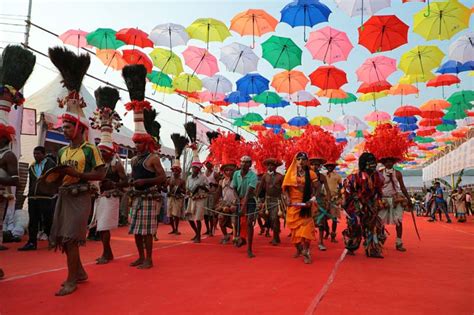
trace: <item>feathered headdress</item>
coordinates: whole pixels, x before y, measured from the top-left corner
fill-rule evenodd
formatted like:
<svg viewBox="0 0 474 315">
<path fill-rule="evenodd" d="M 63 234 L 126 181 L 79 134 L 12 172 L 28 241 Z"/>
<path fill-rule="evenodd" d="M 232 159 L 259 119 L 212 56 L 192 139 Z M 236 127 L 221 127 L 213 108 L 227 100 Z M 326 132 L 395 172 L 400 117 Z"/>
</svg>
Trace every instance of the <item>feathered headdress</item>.
<svg viewBox="0 0 474 315">
<path fill-rule="evenodd" d="M 175 148 L 175 159 L 172 168 L 178 168 L 181 170 L 180 158 L 185 148 L 189 142 L 189 141 L 186 137 L 181 135 L 177 133 L 170 134 Z"/>
<path fill-rule="evenodd" d="M 90 58 L 88 54 L 83 54 L 77 55 L 73 52 L 62 47 L 55 47 L 48 50 L 49 56 L 52 62 L 61 73 L 63 86 L 69 91 L 68 95 L 62 99 L 58 99 L 59 108 L 66 106 L 66 112 L 61 117 L 62 120 L 66 120 L 75 123 L 77 128 L 79 124 L 88 129 L 89 125 L 88 121 L 82 109 L 87 106 L 83 99 L 80 95 L 80 91 L 83 79 L 90 65 Z"/>
<path fill-rule="evenodd" d="M 310 160 L 314 159 L 321 160 L 324 164 L 330 158 L 329 153 L 332 146 L 336 144 L 336 140 L 334 136 L 329 132 L 324 130 L 318 126 L 308 126 L 308 127 L 303 134 L 298 140 L 300 148 L 307 148 L 303 151 L 308 154 Z"/>
<path fill-rule="evenodd" d="M 217 135 L 219 136 L 213 140 L 209 148 L 210 154 L 215 165 L 220 165 L 221 168 L 232 166 L 234 167 L 238 165 L 240 161 L 241 156 L 248 155 L 241 153 L 242 144 L 240 137 L 236 138 L 236 134 L 228 132 L 229 133 L 223 132 Z"/>
<path fill-rule="evenodd" d="M 278 166 L 282 165 L 283 155 L 285 151 L 285 140 L 282 133 L 275 134 L 273 131 L 269 130 L 268 131 L 259 133 L 257 140 L 255 143 L 254 149 L 256 157 L 256 171 L 260 174 L 265 172 L 265 165 L 270 162 L 272 162 Z"/>
<path fill-rule="evenodd" d="M 197 128 L 196 123 L 191 121 L 184 124 L 184 127 L 187 135 L 189 139 L 189 146 L 192 150 L 193 153 L 192 166 L 202 167 L 202 163 L 200 161 L 198 152 L 197 141 Z"/>
<path fill-rule="evenodd" d="M 130 102 L 125 105 L 125 110 L 133 112 L 135 128 L 132 140 L 135 142 L 144 142 L 150 144 L 150 148 L 155 147 L 155 141 L 151 135 L 147 133 L 144 122 L 145 121 L 144 114 L 144 110 L 152 110 L 151 105 L 148 101 L 144 100 L 145 94 L 146 77 L 147 71 L 143 65 L 139 64 L 125 66 L 122 70 L 122 76 L 124 79 L 127 86 L 130 98 Z"/>
<path fill-rule="evenodd" d="M 215 131 L 207 131 L 206 134 L 207 137 L 209 142 L 209 145 L 219 136 L 219 132 Z M 214 162 L 211 153 L 207 156 L 207 157 L 204 163 L 204 164 L 209 163 L 214 164 Z"/>
<path fill-rule="evenodd" d="M 398 126 L 394 126 L 387 123 L 385 124 L 381 124 L 377 126 L 372 134 L 366 137 L 365 150 L 373 154 L 379 161 L 388 158 L 392 158 L 399 162 L 406 159 L 409 147 L 413 144 L 408 138 L 407 134 L 401 132 Z"/>
<path fill-rule="evenodd" d="M 11 140 L 15 132 L 14 127 L 9 125 L 8 115 L 13 105 L 18 106 L 22 105 L 24 101 L 24 97 L 20 92 L 33 70 L 35 64 L 36 58 L 31 52 L 19 46 L 8 45 L 3 51 L 0 63 L 0 137 L 7 137 Z"/>
<path fill-rule="evenodd" d="M 155 109 L 144 109 L 143 113 L 144 119 L 144 124 L 146 132 L 150 135 L 153 141 L 150 144 L 150 151 L 154 151 L 159 150 L 160 146 L 160 132 L 161 126 L 157 120 L 156 122 L 157 113 Z"/>
<path fill-rule="evenodd" d="M 110 87 L 99 87 L 94 93 L 96 100 L 97 110 L 93 113 L 93 117 L 90 118 L 91 122 L 91 127 L 94 129 L 100 129 L 101 135 L 101 139 L 98 147 L 105 149 L 111 152 L 116 152 L 116 147 L 113 142 L 112 134 L 114 130 L 118 131 L 122 125 L 120 116 L 118 114 L 115 110 L 116 103 L 120 98 L 118 90 Z"/>
</svg>

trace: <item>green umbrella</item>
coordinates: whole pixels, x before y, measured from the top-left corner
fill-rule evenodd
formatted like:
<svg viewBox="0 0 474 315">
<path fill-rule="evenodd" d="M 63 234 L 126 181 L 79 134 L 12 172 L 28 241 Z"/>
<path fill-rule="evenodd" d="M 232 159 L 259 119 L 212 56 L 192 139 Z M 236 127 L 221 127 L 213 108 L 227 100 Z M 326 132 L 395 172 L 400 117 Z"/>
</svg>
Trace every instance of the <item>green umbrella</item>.
<svg viewBox="0 0 474 315">
<path fill-rule="evenodd" d="M 247 113 L 240 119 L 244 122 L 249 123 L 254 123 L 263 121 L 263 117 L 259 114 L 257 113 Z"/>
<path fill-rule="evenodd" d="M 449 108 L 443 119 L 448 120 L 454 120 L 466 118 L 468 116 L 465 109 L 460 108 L 456 107 L 453 107 Z"/>
<path fill-rule="evenodd" d="M 364 138 L 364 135 L 363 130 L 356 130 L 355 133 L 355 138 Z"/>
<path fill-rule="evenodd" d="M 171 88 L 172 86 L 172 79 L 167 75 L 162 72 L 153 70 L 151 73 L 147 74 L 147 77 L 150 81 L 151 82 L 157 85 L 162 87 L 166 87 Z"/>
<path fill-rule="evenodd" d="M 339 104 L 341 105 L 342 113 L 345 114 L 344 111 L 343 104 L 346 104 L 357 101 L 357 96 L 354 95 L 354 94 L 346 92 L 347 96 L 344 98 L 329 98 L 328 104 Z M 329 110 L 330 112 L 330 107 Z"/>
<path fill-rule="evenodd" d="M 447 101 L 453 105 L 458 104 L 467 104 L 471 106 L 472 109 L 472 107 L 471 102 L 474 101 L 474 91 L 470 90 L 464 90 L 453 93 L 447 100 Z"/>
<path fill-rule="evenodd" d="M 268 61 L 274 68 L 280 68 L 290 70 L 301 64 L 302 50 L 289 38 L 281 37 L 272 35 L 271 37 L 261 44 L 262 48 L 262 57 Z"/>
<path fill-rule="evenodd" d="M 240 118 L 238 118 L 234 120 L 233 125 L 239 127 L 247 126 L 250 125 L 246 122 L 242 120 L 244 119 Z"/>
<path fill-rule="evenodd" d="M 177 55 L 170 50 L 161 48 L 155 48 L 149 55 L 153 62 L 154 66 L 162 70 L 162 72 L 170 75 L 178 75 L 183 72 L 183 67 L 182 62 L 178 55 Z"/>
<path fill-rule="evenodd" d="M 452 124 L 441 124 L 436 127 L 436 130 L 441 131 L 451 131 L 457 128 L 456 125 Z"/>
<path fill-rule="evenodd" d="M 416 136 L 414 139 L 415 142 L 420 143 L 430 143 L 435 141 L 435 139 L 430 137 L 424 137 Z"/>
<path fill-rule="evenodd" d="M 116 39 L 116 31 L 112 29 L 108 28 L 99 28 L 94 31 L 86 35 L 86 39 L 88 44 L 93 46 L 99 49 L 116 49 L 120 47 L 125 45 L 125 43 L 121 41 Z"/>
<path fill-rule="evenodd" d="M 277 93 L 269 91 L 265 91 L 253 97 L 253 99 L 255 102 L 262 103 L 266 105 L 271 104 L 279 104 L 282 100 L 282 99 Z"/>
</svg>

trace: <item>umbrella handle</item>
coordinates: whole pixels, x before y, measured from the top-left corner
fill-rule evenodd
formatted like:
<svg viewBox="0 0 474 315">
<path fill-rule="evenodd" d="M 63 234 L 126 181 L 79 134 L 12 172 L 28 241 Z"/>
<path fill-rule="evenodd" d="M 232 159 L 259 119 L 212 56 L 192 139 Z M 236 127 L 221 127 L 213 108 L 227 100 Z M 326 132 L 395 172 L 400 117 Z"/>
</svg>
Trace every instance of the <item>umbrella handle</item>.
<svg viewBox="0 0 474 315">
<path fill-rule="evenodd" d="M 431 13 L 430 8 L 430 4 L 429 0 L 427 0 L 427 12 L 423 15 L 426 17 L 428 17 L 430 14 Z"/>
<path fill-rule="evenodd" d="M 329 113 L 331 110 L 331 103 L 329 103 L 329 106 L 327 112 Z"/>
</svg>

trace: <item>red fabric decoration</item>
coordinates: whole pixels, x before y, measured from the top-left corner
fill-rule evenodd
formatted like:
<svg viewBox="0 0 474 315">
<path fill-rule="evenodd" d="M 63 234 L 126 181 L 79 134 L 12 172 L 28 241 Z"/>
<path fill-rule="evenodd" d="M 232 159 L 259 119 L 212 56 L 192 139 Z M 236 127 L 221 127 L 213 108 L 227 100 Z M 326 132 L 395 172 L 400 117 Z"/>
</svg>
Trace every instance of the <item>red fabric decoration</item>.
<svg viewBox="0 0 474 315">
<path fill-rule="evenodd" d="M 306 152 L 310 159 L 321 159 L 327 161 L 337 159 L 336 159 L 336 155 L 340 155 L 342 152 L 342 148 L 340 148 L 336 141 L 335 137 L 329 132 L 324 130 L 318 126 L 308 126 L 308 127 L 303 134 L 298 140 L 299 143 L 298 146 L 303 149 L 302 151 Z"/>
<path fill-rule="evenodd" d="M 237 141 L 234 133 L 229 133 L 221 132 L 218 137 L 213 140 L 209 147 L 210 155 L 209 153 L 210 161 L 215 165 L 228 165 L 230 164 L 239 165 L 241 156 L 242 156 L 239 151 L 240 141 Z"/>
<path fill-rule="evenodd" d="M 255 166 L 258 174 L 262 174 L 267 170 L 263 163 L 267 159 L 271 158 L 275 159 L 281 163 L 283 163 L 284 156 L 283 156 L 286 149 L 285 144 L 285 140 L 283 134 L 276 134 L 271 130 L 264 132 L 259 132 L 257 140 L 254 144 L 254 153 L 256 157 L 256 164 Z"/>
<path fill-rule="evenodd" d="M 125 109 L 128 111 L 143 111 L 143 109 L 151 110 L 152 108 L 150 102 L 149 102 L 145 100 L 142 101 L 134 100 L 125 104 Z"/>
<path fill-rule="evenodd" d="M 412 143 L 408 138 L 406 134 L 401 132 L 398 126 L 394 126 L 387 123 L 379 125 L 375 128 L 374 133 L 366 137 L 365 149 L 375 155 L 375 157 L 379 160 L 386 158 L 395 158 L 398 162 L 405 160 L 407 157 L 408 150 Z"/>
<path fill-rule="evenodd" d="M 0 138 L 2 138 L 4 137 L 9 139 L 9 141 L 12 141 L 13 137 L 15 134 L 15 129 L 11 126 L 6 125 L 2 124 L 0 124 Z"/>
<path fill-rule="evenodd" d="M 149 152 L 152 152 L 159 151 L 160 147 L 160 145 L 154 140 L 152 136 L 146 133 L 139 133 L 141 134 L 135 133 L 132 138 L 132 141 L 135 142 L 143 142 L 147 144 Z"/>
</svg>

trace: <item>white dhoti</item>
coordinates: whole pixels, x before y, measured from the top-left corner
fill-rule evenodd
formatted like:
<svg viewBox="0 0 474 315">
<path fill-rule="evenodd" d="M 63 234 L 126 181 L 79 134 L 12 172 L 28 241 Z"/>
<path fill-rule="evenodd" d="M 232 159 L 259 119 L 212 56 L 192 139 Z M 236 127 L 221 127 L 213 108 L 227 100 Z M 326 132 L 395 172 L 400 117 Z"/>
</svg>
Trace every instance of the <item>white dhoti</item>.
<svg viewBox="0 0 474 315">
<path fill-rule="evenodd" d="M 387 208 L 379 211 L 378 215 L 384 225 L 398 225 L 402 222 L 404 209 L 401 203 L 395 203 L 393 197 L 384 197 L 383 199 L 385 200 L 388 206 Z"/>
<path fill-rule="evenodd" d="M 99 196 L 95 201 L 94 210 L 94 214 L 92 224 L 97 226 L 97 231 L 105 231 L 117 228 L 118 226 L 119 214 L 120 202 L 120 198 L 112 196 L 108 197 L 104 196 Z"/>
<path fill-rule="evenodd" d="M 189 199 L 186 211 L 186 219 L 190 221 L 202 221 L 204 218 L 205 207 L 206 203 L 206 199 L 202 199 Z"/>
</svg>

